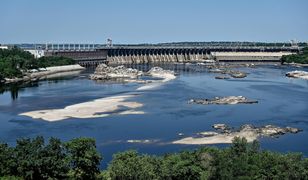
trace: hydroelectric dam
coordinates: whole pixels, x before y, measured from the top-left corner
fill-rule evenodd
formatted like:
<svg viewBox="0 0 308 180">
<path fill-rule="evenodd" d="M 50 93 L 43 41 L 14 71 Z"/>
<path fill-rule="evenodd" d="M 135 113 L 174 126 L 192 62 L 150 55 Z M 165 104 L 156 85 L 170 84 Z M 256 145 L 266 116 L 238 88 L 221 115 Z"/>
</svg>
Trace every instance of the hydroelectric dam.
<svg viewBox="0 0 308 180">
<path fill-rule="evenodd" d="M 227 46 L 161 46 L 157 45 L 153 46 L 129 45 L 103 46 L 93 46 L 89 45 L 87 46 L 69 45 L 65 44 L 61 45 L 48 45 L 44 52 L 44 56 L 61 56 L 73 58 L 75 60 L 80 64 L 84 66 L 91 65 L 96 65 L 100 63 L 112 64 L 141 63 L 173 62 L 201 62 L 207 60 L 214 60 L 224 62 L 279 62 L 282 56 L 297 53 L 301 50 L 299 47 L 287 46 L 288 47 L 280 46 L 282 47 L 268 46 L 241 46 L 237 47 Z"/>
</svg>

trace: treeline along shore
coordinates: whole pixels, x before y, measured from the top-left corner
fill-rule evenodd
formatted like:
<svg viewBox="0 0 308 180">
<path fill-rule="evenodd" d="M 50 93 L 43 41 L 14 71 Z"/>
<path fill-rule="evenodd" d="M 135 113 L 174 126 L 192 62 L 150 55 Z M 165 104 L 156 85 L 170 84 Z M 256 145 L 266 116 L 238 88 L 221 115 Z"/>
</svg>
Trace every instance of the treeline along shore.
<svg viewBox="0 0 308 180">
<path fill-rule="evenodd" d="M 14 48 L 10 49 L 0 49 L 0 83 L 14 83 L 22 81 L 29 81 L 36 80 L 48 75 L 57 73 L 62 72 L 80 70 L 84 69 L 84 68 L 76 64 L 74 60 L 70 58 L 64 57 L 46 57 L 36 58 L 30 53 L 22 50 L 18 48 Z"/>
<path fill-rule="evenodd" d="M 212 147 L 204 147 L 191 151 L 185 151 L 158 156 L 143 154 L 131 150 L 114 154 L 106 169 L 100 169 L 99 166 L 103 157 L 96 149 L 96 144 L 94 139 L 88 138 L 77 138 L 67 142 L 63 142 L 55 138 L 50 138 L 47 144 L 42 136 L 31 139 L 26 138 L 17 140 L 15 148 L 4 143 L 0 143 L 0 179 L 97 179 L 125 180 L 180 179 L 266 179 L 289 179 L 304 180 L 308 178 L 308 159 L 297 153 L 293 153 L 283 154 L 275 152 L 261 150 L 257 141 L 250 143 L 244 138 L 235 138 L 232 145 L 228 148 L 220 149 Z"/>
<path fill-rule="evenodd" d="M 308 47 L 306 47 L 298 54 L 286 55 L 282 56 L 281 60 L 283 64 L 284 63 L 293 63 L 304 64 L 308 64 Z"/>
</svg>

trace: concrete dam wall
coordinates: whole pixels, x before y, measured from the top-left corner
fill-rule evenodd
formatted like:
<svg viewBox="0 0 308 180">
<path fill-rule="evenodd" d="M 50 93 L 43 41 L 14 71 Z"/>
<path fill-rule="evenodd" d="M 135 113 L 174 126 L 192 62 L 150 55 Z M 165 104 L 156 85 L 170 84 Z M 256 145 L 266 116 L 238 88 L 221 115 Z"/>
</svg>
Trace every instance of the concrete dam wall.
<svg viewBox="0 0 308 180">
<path fill-rule="evenodd" d="M 197 50 L 190 50 L 192 51 L 174 52 L 165 51 L 159 52 L 146 52 L 138 51 L 135 53 L 116 53 L 108 54 L 107 58 L 108 64 L 115 64 L 138 63 L 136 64 L 144 63 L 167 62 L 201 62 L 201 61 L 213 59 L 217 61 L 228 62 L 236 61 L 237 62 L 241 61 L 246 62 L 244 61 L 271 62 L 279 62 L 282 56 L 292 54 L 292 52 L 211 52 L 205 51 L 205 52 Z"/>
<path fill-rule="evenodd" d="M 108 56 L 107 59 L 108 63 L 111 64 L 124 64 L 128 63 L 129 64 L 134 63 L 139 64 L 146 63 L 165 62 L 187 62 L 200 61 L 204 60 L 211 59 L 211 56 L 207 54 L 147 54 L 143 54 L 139 55 L 126 55 Z"/>
<path fill-rule="evenodd" d="M 73 58 L 78 63 L 83 66 L 88 66 L 97 65 L 101 63 L 116 64 L 133 64 L 169 62 L 176 62 L 180 63 L 185 62 L 200 62 L 206 60 L 229 61 L 244 61 L 271 62 L 279 62 L 282 56 L 299 52 L 299 48 L 285 47 L 226 47 L 222 46 L 208 47 L 187 47 L 177 46 L 173 47 L 157 46 L 118 46 L 114 47 L 104 47 L 90 50 L 49 50 L 45 51 L 45 56 L 63 56 Z"/>
<path fill-rule="evenodd" d="M 212 55 L 218 61 L 259 61 L 263 62 L 262 61 L 266 62 L 267 61 L 272 62 L 276 62 L 280 61 L 282 56 L 285 55 L 289 55 L 294 53 L 288 52 L 213 52 Z"/>
</svg>

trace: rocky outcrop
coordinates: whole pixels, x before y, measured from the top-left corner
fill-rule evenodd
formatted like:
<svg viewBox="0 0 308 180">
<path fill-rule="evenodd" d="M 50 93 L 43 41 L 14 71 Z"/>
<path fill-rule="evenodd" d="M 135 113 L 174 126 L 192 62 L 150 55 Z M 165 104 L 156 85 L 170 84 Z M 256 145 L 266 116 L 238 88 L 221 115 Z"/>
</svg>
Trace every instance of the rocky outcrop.
<svg viewBox="0 0 308 180">
<path fill-rule="evenodd" d="M 175 78 L 175 74 L 174 71 L 168 70 L 164 70 L 163 68 L 159 67 L 153 67 L 146 73 L 149 75 L 153 77 L 168 79 L 173 79 Z"/>
<path fill-rule="evenodd" d="M 227 132 L 231 129 L 225 124 L 213 124 L 213 126 L 212 127 L 216 130 L 220 130 L 224 132 Z"/>
<path fill-rule="evenodd" d="M 105 64 L 100 64 L 96 69 L 94 73 L 95 74 L 90 75 L 90 79 L 95 80 L 107 80 L 114 79 L 112 80 L 120 79 L 124 79 L 124 82 L 138 82 L 149 83 L 156 82 L 159 80 L 146 80 L 148 81 L 141 80 L 137 80 L 136 78 L 143 75 L 151 76 L 153 77 L 159 78 L 163 79 L 158 82 L 163 81 L 168 81 L 175 78 L 175 74 L 174 71 L 166 70 L 165 70 L 160 67 L 155 67 L 151 68 L 148 72 L 144 73 L 141 71 L 136 70 L 138 69 L 127 68 L 123 65 L 115 67 L 108 66 Z"/>
<path fill-rule="evenodd" d="M 308 72 L 304 71 L 290 71 L 292 72 L 287 72 L 286 75 L 288 77 L 296 78 L 300 78 L 308 80 Z"/>
<path fill-rule="evenodd" d="M 143 86 L 138 88 L 137 90 L 147 90 L 159 87 L 163 83 L 167 82 L 176 78 L 174 71 L 166 70 L 163 69 L 159 67 L 153 67 L 146 73 L 144 74 L 150 76 L 157 78 L 159 78 L 159 80 L 147 80 L 150 81 L 150 82 Z"/>
<path fill-rule="evenodd" d="M 231 77 L 236 78 L 244 78 L 248 75 L 244 72 L 236 71 L 229 71 L 228 73 Z"/>
<path fill-rule="evenodd" d="M 144 73 L 141 71 L 136 70 L 138 69 L 127 68 L 123 66 L 111 67 L 104 64 L 100 64 L 96 69 L 95 73 L 91 75 L 90 74 L 90 79 L 95 80 L 101 80 L 105 82 L 105 81 L 113 83 L 130 83 L 132 82 L 145 84 L 140 87 L 139 87 L 135 90 L 142 91 L 157 88 L 164 83 L 168 81 L 172 80 L 176 78 L 174 71 L 166 70 L 163 69 L 159 67 L 155 67 L 151 68 L 148 72 Z M 149 76 L 154 77 L 159 79 L 150 79 L 146 80 L 138 78 L 136 78 L 143 75 L 144 76 Z"/>
<path fill-rule="evenodd" d="M 187 103 L 196 104 L 204 104 L 202 105 L 217 104 L 221 105 L 230 104 L 249 104 L 258 103 L 258 101 L 254 100 L 250 100 L 245 97 L 241 96 L 230 96 L 226 97 L 216 97 L 213 99 L 192 99 Z"/>
<path fill-rule="evenodd" d="M 275 136 L 282 135 L 288 133 L 297 133 L 301 131 L 300 129 L 291 127 L 286 127 L 284 128 L 271 125 L 266 125 L 266 126 L 259 128 L 255 128 L 260 135 L 267 136 Z"/>
<path fill-rule="evenodd" d="M 238 68 L 247 67 L 251 68 L 256 66 L 253 64 L 235 64 L 230 63 L 230 64 L 225 63 L 221 63 L 215 62 L 217 63 L 206 64 L 208 63 L 197 63 L 196 65 L 192 65 L 191 69 L 198 71 L 202 70 L 205 71 L 212 73 L 224 74 L 223 75 L 225 76 L 216 76 L 215 79 L 229 79 L 230 77 L 235 78 L 243 78 L 247 77 L 247 74 L 248 73 L 237 70 L 232 69 L 234 68 Z M 202 67 L 201 69 L 199 68 Z M 230 76 L 227 76 L 228 75 Z"/>
<path fill-rule="evenodd" d="M 230 128 L 225 124 L 214 124 L 212 127 L 217 130 L 217 132 L 209 131 L 208 131 L 197 133 L 197 137 L 188 137 L 172 142 L 175 144 L 213 144 L 232 143 L 233 139 L 236 137 L 242 137 L 246 138 L 248 142 L 251 142 L 255 140 L 260 137 L 266 136 L 267 137 L 278 137 L 287 133 L 292 133 L 294 134 L 303 131 L 297 128 L 291 127 L 285 127 L 285 128 L 272 125 L 268 125 L 260 127 L 254 127 L 253 125 L 247 124 L 241 126 L 238 130 L 234 130 L 234 128 Z"/>
<path fill-rule="evenodd" d="M 105 64 L 101 64 L 99 65 L 98 65 L 94 73 L 95 74 L 90 75 L 90 79 L 95 80 L 107 80 L 112 79 L 125 78 L 132 79 L 137 78 L 137 77 L 142 75 L 144 73 L 141 71 L 136 70 L 138 69 L 127 68 L 122 65 L 123 66 L 112 67 Z"/>
</svg>

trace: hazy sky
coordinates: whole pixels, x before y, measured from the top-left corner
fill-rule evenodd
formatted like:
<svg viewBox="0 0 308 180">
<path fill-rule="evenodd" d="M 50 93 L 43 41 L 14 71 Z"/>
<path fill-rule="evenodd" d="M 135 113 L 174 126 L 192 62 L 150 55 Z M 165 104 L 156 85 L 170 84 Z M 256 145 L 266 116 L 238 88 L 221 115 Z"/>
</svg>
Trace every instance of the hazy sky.
<svg viewBox="0 0 308 180">
<path fill-rule="evenodd" d="M 308 41 L 308 0 L 0 0 L 0 43 L 47 43 L 105 43 L 107 38 L 112 38 L 115 43 L 154 43 L 161 42 L 194 41 L 287 41 L 291 39 L 296 39 L 300 41 Z"/>
</svg>

